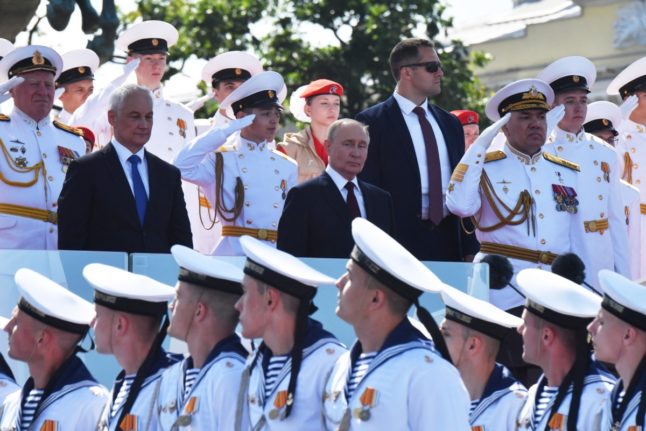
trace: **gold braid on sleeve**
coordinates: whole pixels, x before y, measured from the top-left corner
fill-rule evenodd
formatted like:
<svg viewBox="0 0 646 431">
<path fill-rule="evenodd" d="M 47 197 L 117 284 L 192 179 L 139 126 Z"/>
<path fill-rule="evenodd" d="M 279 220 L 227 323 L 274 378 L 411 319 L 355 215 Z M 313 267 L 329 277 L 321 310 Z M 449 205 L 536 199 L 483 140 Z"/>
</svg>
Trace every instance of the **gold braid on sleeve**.
<svg viewBox="0 0 646 431">
<path fill-rule="evenodd" d="M 628 152 L 625 152 L 623 157 L 624 163 L 624 169 L 622 174 L 622 178 L 630 184 L 632 184 L 633 183 L 632 178 L 633 162 Z"/>
<path fill-rule="evenodd" d="M 215 184 L 215 195 L 216 199 L 215 206 L 216 214 L 219 214 L 223 220 L 231 222 L 235 220 L 241 213 L 244 200 L 244 186 L 240 177 L 236 177 L 236 184 L 234 190 L 234 203 L 232 208 L 226 208 L 224 202 L 223 179 L 224 176 L 223 157 L 221 153 L 216 153 L 215 174 L 216 183 Z M 231 216 L 227 216 L 226 214 L 232 214 Z"/>
<path fill-rule="evenodd" d="M 533 210 L 533 199 L 527 190 L 522 191 L 513 209 L 507 206 L 499 197 L 496 193 L 487 174 L 483 171 L 480 181 L 480 185 L 491 208 L 496 216 L 501 221 L 491 226 L 482 226 L 475 217 L 472 217 L 473 223 L 478 230 L 485 232 L 489 232 L 494 231 L 508 225 L 519 225 L 527 221 L 528 236 L 531 230 L 535 233 L 535 216 Z M 502 213 L 501 207 L 508 213 L 505 217 Z"/>
</svg>

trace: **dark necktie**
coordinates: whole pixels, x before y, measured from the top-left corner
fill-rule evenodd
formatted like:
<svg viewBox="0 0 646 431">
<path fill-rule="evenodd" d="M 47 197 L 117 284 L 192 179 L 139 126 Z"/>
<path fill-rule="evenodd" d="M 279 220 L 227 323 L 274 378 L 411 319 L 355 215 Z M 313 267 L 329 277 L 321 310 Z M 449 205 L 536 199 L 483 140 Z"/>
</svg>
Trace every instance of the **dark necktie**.
<svg viewBox="0 0 646 431">
<path fill-rule="evenodd" d="M 352 220 L 353 219 L 361 216 L 359 207 L 358 202 L 354 193 L 354 189 L 355 185 L 351 182 L 347 182 L 345 186 L 347 193 L 347 202 L 348 212 Z"/>
<path fill-rule="evenodd" d="M 425 144 L 429 189 L 429 218 L 436 226 L 443 220 L 443 214 L 442 181 L 439 154 L 437 142 L 431 125 L 427 119 L 424 108 L 418 106 L 412 110 L 418 116 Z"/>
<path fill-rule="evenodd" d="M 133 188 L 137 212 L 141 224 L 143 227 L 146 210 L 148 198 L 146 192 L 144 185 L 137 166 L 142 160 L 136 155 L 131 155 L 128 159 L 128 161 L 131 165 L 131 175 L 133 184 Z"/>
</svg>

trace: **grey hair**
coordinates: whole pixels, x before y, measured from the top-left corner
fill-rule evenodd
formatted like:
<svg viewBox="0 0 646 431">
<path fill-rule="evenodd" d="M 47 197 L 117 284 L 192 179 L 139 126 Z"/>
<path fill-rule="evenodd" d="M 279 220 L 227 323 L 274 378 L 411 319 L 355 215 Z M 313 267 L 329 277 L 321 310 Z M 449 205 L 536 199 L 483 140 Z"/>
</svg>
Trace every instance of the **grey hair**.
<svg viewBox="0 0 646 431">
<path fill-rule="evenodd" d="M 123 107 L 125 101 L 131 94 L 141 93 L 146 95 L 152 106 L 153 100 L 152 92 L 147 88 L 143 86 L 134 84 L 130 84 L 119 87 L 115 90 L 111 96 L 109 104 L 109 110 L 117 114 Z"/>
<path fill-rule="evenodd" d="M 327 138 L 328 141 L 333 141 L 337 133 L 340 128 L 353 125 L 361 127 L 365 133 L 367 137 L 368 144 L 370 139 L 368 128 L 368 126 L 356 120 L 349 118 L 343 118 L 337 120 L 330 125 L 328 129 L 328 133 Z"/>
</svg>

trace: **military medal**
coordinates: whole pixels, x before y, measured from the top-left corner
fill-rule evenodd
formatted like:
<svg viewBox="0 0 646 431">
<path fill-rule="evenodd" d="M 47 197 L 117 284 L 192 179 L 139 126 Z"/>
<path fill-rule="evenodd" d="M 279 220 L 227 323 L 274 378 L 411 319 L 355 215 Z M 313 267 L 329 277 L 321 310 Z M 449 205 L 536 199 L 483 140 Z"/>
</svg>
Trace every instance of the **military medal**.
<svg viewBox="0 0 646 431">
<path fill-rule="evenodd" d="M 604 180 L 607 182 L 609 182 L 609 177 L 610 171 L 608 163 L 604 162 L 601 162 L 601 169 L 604 175 Z"/>
<path fill-rule="evenodd" d="M 577 194 L 573 187 L 566 186 L 562 185 L 552 184 L 553 195 L 556 202 L 556 210 L 560 212 L 565 211 L 571 214 L 577 213 L 579 201 L 576 198 Z"/>
<path fill-rule="evenodd" d="M 285 179 L 282 179 L 280 184 L 280 188 L 282 191 L 282 192 L 281 196 L 284 201 L 286 198 L 286 183 Z"/>
<path fill-rule="evenodd" d="M 178 118 L 176 123 L 179 129 L 179 134 L 184 138 L 186 138 L 186 123 L 183 119 L 179 118 Z"/>
<path fill-rule="evenodd" d="M 504 178 L 503 180 L 497 183 L 498 184 L 502 184 L 503 186 L 502 191 L 506 194 L 508 193 L 509 189 L 507 186 L 509 184 L 511 184 L 511 182 L 507 182 Z"/>
<path fill-rule="evenodd" d="M 120 430 L 125 431 L 137 431 L 137 418 L 135 415 L 131 414 L 127 414 L 123 419 L 119 425 Z"/>
<path fill-rule="evenodd" d="M 53 420 L 49 419 L 48 419 L 46 420 L 45 420 L 40 429 L 40 431 L 58 431 L 58 429 L 57 422 Z"/>
<path fill-rule="evenodd" d="M 177 419 L 176 421 L 177 425 L 184 427 L 190 425 L 192 421 L 192 419 L 191 415 L 180 415 Z"/>
<path fill-rule="evenodd" d="M 280 417 L 283 412 L 285 406 L 287 405 L 289 396 L 287 390 L 278 391 L 274 400 L 274 408 L 269 411 L 268 415 L 270 419 L 274 420 Z"/>
<path fill-rule="evenodd" d="M 62 146 L 57 146 L 59 156 L 59 160 L 62 165 L 62 173 L 66 173 L 70 163 L 79 157 L 77 153 L 70 149 Z"/>
<path fill-rule="evenodd" d="M 361 395 L 359 399 L 362 406 L 358 408 L 354 409 L 354 416 L 358 418 L 363 421 L 368 421 L 371 417 L 371 413 L 370 409 L 374 406 L 375 402 L 376 394 L 376 390 L 371 387 L 367 387 Z"/>
<path fill-rule="evenodd" d="M 559 413 L 555 413 L 550 419 L 548 423 L 548 426 L 550 430 L 561 430 L 563 429 L 564 421 L 564 417 L 563 415 Z"/>
</svg>

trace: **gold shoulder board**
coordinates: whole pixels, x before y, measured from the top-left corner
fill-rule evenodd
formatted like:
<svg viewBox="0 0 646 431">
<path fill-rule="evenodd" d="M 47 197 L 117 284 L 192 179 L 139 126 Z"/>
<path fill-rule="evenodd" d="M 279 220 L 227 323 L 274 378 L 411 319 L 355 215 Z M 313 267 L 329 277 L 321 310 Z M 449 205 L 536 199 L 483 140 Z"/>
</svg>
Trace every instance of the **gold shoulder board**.
<svg viewBox="0 0 646 431">
<path fill-rule="evenodd" d="M 499 160 L 504 159 L 508 156 L 502 151 L 498 150 L 498 151 L 487 152 L 485 156 L 485 163 Z"/>
<path fill-rule="evenodd" d="M 77 128 L 66 125 L 58 121 L 53 121 L 54 126 L 69 133 L 71 133 L 78 136 L 83 136 L 81 131 Z"/>
<path fill-rule="evenodd" d="M 580 165 L 557 156 L 547 152 L 543 152 L 543 157 L 547 160 L 551 162 L 565 167 L 578 172 L 580 171 Z"/>
<path fill-rule="evenodd" d="M 9 122 L 10 121 L 10 117 L 4 114 L 0 114 L 0 121 L 2 121 Z"/>
</svg>

